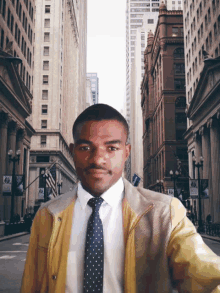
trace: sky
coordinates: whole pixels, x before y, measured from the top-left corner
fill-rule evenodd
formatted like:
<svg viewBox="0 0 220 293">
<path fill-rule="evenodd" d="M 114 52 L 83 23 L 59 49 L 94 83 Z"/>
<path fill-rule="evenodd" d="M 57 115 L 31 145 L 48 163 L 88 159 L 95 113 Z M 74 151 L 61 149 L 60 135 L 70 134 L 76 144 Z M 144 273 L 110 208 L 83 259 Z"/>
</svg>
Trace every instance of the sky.
<svg viewBox="0 0 220 293">
<path fill-rule="evenodd" d="M 125 20 L 126 0 L 88 0 L 87 23 L 87 72 L 97 72 L 99 79 L 99 102 L 108 104 L 120 111 L 123 107 L 125 97 L 126 75 L 126 25 Z"/>
</svg>

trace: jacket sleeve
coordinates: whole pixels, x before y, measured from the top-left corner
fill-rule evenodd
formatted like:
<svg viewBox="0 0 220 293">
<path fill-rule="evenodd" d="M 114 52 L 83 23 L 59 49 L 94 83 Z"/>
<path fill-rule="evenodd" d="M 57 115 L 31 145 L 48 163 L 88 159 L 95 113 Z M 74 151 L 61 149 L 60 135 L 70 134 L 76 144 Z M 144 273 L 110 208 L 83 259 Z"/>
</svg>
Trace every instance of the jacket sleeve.
<svg viewBox="0 0 220 293">
<path fill-rule="evenodd" d="M 20 292 L 23 293 L 47 292 L 48 281 L 47 270 L 47 256 L 48 246 L 52 224 L 51 218 L 46 209 L 45 208 L 39 211 L 38 211 L 35 217 L 32 225 L 31 232 L 28 249 L 26 257 L 26 261 L 22 279 L 22 283 Z"/>
<path fill-rule="evenodd" d="M 171 219 L 172 227 L 170 239 L 168 244 L 167 253 L 169 261 L 170 272 L 174 287 L 181 293 L 192 292 L 207 292 L 220 293 L 220 257 L 215 254 L 203 241 L 201 236 L 197 232 L 195 227 L 192 223 L 186 216 L 186 211 L 184 207 L 178 199 L 174 198 L 171 202 Z"/>
</svg>

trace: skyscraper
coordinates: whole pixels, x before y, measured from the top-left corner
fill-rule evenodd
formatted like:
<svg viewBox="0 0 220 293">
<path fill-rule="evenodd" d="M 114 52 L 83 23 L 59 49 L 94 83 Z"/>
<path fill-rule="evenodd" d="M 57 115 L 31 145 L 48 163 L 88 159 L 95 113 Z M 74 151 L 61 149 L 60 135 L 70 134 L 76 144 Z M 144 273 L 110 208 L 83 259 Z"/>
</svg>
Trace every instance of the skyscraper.
<svg viewBox="0 0 220 293">
<path fill-rule="evenodd" d="M 87 77 L 90 78 L 91 84 L 92 95 L 93 103 L 96 104 L 99 102 L 99 79 L 97 75 L 97 73 L 87 73 Z"/>
<path fill-rule="evenodd" d="M 34 69 L 35 77 L 34 81 L 33 120 L 33 125 L 36 131 L 31 143 L 30 174 L 33 180 L 42 174 L 40 173 L 57 161 L 56 168 L 55 179 L 63 182 L 61 193 L 68 191 L 73 186 L 76 181 L 76 175 L 73 165 L 73 158 L 69 146 L 73 142 L 72 133 L 72 127 L 76 118 L 86 107 L 86 43 L 87 21 L 87 1 L 80 1 L 64 0 L 60 1 L 40 0 L 36 4 L 36 14 L 35 53 L 34 60 L 35 64 Z M 38 192 L 39 188 L 44 188 L 42 179 L 31 185 L 31 196 L 29 204 L 33 206 L 35 201 L 39 199 Z"/>
<path fill-rule="evenodd" d="M 140 105 L 141 101 L 140 88 L 140 82 L 144 75 L 144 52 L 147 45 L 147 35 L 150 30 L 154 33 L 155 28 L 157 23 L 159 10 L 160 0 L 144 0 L 140 1 L 134 0 L 127 0 L 126 17 L 126 106 L 125 104 L 126 112 L 126 117 L 132 132 L 130 138 L 137 137 L 136 131 L 134 123 L 136 124 L 140 132 L 140 123 L 137 122 L 137 115 L 141 120 L 141 109 Z M 173 10 L 178 10 L 182 9 L 181 0 L 167 0 L 166 3 L 168 9 Z M 126 176 L 129 181 L 131 178 L 136 171 L 132 166 L 131 158 L 133 154 L 126 162 Z M 142 154 L 141 150 L 135 150 L 133 147 L 133 152 Z M 138 140 L 142 136 L 139 132 Z M 132 102 L 131 99 L 135 99 L 135 103 Z M 140 109 L 133 109 L 137 106 Z M 134 145 L 134 140 L 130 142 Z M 137 161 L 141 161 L 140 157 Z"/>
<path fill-rule="evenodd" d="M 22 59 L 22 62 L 19 66 L 19 72 L 22 79 L 24 83 L 32 94 L 33 59 L 33 53 L 34 19 L 34 10 L 35 0 L 26 0 L 8 1 L 4 0 L 0 2 L 0 48 L 15 57 L 18 57 Z"/>
</svg>

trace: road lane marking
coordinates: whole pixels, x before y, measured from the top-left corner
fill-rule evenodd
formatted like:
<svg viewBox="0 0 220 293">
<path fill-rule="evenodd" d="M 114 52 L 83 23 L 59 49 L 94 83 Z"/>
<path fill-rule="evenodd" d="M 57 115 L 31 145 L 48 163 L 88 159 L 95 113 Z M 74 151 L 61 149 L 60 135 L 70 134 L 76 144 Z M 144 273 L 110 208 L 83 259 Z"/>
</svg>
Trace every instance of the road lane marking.
<svg viewBox="0 0 220 293">
<path fill-rule="evenodd" d="M 11 245 L 22 245 L 29 246 L 29 244 L 18 243 L 14 243 Z"/>
<path fill-rule="evenodd" d="M 0 253 L 27 253 L 27 251 L 0 251 Z"/>
<path fill-rule="evenodd" d="M 0 259 L 11 259 L 17 256 L 3 255 L 5 256 L 0 256 Z"/>
</svg>

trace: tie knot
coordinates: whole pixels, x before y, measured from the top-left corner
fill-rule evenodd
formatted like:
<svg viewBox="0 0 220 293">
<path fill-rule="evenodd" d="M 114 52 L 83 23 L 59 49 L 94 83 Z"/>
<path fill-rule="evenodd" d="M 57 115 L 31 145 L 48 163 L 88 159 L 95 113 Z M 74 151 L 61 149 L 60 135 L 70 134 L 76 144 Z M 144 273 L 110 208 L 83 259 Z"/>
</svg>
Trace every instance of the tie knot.
<svg viewBox="0 0 220 293">
<path fill-rule="evenodd" d="M 99 210 L 100 207 L 103 201 L 104 201 L 103 198 L 99 197 L 95 197 L 91 198 L 88 202 L 88 204 L 91 208 L 92 206 L 93 211 L 95 210 Z"/>
</svg>

